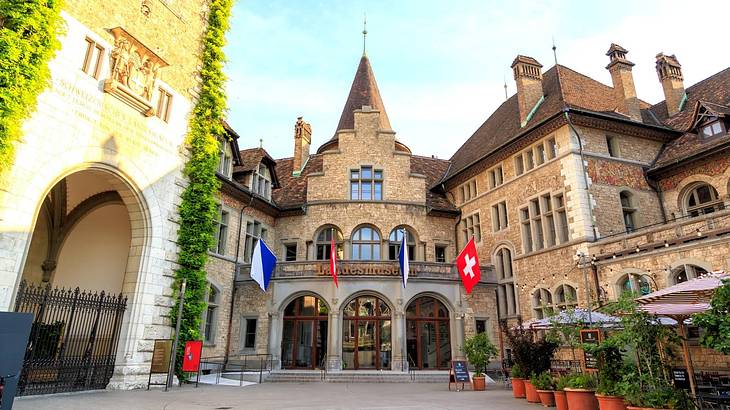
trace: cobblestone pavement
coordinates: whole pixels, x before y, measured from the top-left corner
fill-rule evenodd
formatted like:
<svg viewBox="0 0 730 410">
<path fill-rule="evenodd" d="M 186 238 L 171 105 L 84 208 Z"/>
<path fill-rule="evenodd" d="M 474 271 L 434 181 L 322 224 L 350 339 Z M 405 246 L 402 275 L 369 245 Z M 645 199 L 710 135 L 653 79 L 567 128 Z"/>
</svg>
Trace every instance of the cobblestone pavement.
<svg viewBox="0 0 730 410">
<path fill-rule="evenodd" d="M 48 410 L 83 409 L 106 410 L 210 409 L 214 410 L 253 409 L 464 409 L 514 410 L 529 409 L 538 410 L 541 406 L 512 398 L 510 391 L 495 387 L 483 392 L 464 391 L 460 392 L 450 392 L 445 384 L 375 383 L 348 384 L 344 383 L 266 383 L 241 388 L 229 386 L 209 386 L 176 388 L 166 393 L 160 390 L 104 391 L 31 397 L 16 399 L 14 410 Z"/>
</svg>

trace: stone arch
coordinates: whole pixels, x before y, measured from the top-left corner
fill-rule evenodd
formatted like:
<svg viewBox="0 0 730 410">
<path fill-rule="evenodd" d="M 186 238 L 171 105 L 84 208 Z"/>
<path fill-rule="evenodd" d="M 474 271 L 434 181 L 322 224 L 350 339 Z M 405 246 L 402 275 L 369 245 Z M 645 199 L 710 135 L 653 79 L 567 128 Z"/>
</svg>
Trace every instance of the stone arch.
<svg viewBox="0 0 730 410">
<path fill-rule="evenodd" d="M 694 189 L 702 185 L 709 185 L 714 191 L 720 200 L 725 195 L 727 195 L 727 190 L 724 194 L 725 187 L 721 187 L 718 189 L 712 177 L 702 174 L 695 174 L 683 179 L 677 186 L 677 209 L 679 209 L 682 215 L 687 215 L 689 195 Z"/>
<path fill-rule="evenodd" d="M 380 292 L 374 290 L 366 289 L 362 289 L 364 290 L 359 290 L 347 296 L 339 306 L 338 310 L 341 315 L 345 308 L 352 300 L 353 300 L 359 297 L 366 296 L 374 296 L 380 299 L 387 304 L 393 314 L 396 312 L 396 307 L 394 303 L 384 294 Z"/>
<path fill-rule="evenodd" d="M 640 282 L 635 279 L 638 277 L 648 276 L 648 272 L 641 269 L 629 267 L 630 268 L 624 268 L 612 276 L 610 284 L 616 298 L 618 298 L 624 291 L 624 285 L 627 279 L 629 281 L 632 291 L 636 292 L 641 290 L 639 288 Z M 643 279 L 648 282 L 650 287 L 654 285 L 647 279 Z"/>
<path fill-rule="evenodd" d="M 678 283 L 678 275 L 683 273 L 685 277 L 685 280 L 693 279 L 703 272 L 700 271 L 711 272 L 713 271 L 711 264 L 702 259 L 689 257 L 690 258 L 682 258 L 671 263 L 666 271 L 666 285 L 671 286 Z"/>
<path fill-rule="evenodd" d="M 406 329 L 405 339 L 407 360 L 410 367 L 422 369 L 443 369 L 448 367 L 451 359 L 454 354 L 452 340 L 460 331 L 457 327 L 463 325 L 463 315 L 457 316 L 452 305 L 447 298 L 437 292 L 427 291 L 415 295 L 409 300 L 404 309 Z M 442 309 L 447 310 L 441 315 Z M 425 303 L 418 303 L 422 299 Z M 424 311 L 424 307 L 429 307 Z"/>
<path fill-rule="evenodd" d="M 289 295 L 280 302 L 276 307 L 276 312 L 282 314 L 288 305 L 293 301 L 303 296 L 313 296 L 324 302 L 330 312 L 332 311 L 332 306 L 329 301 L 318 293 L 314 291 L 308 290 L 300 290 Z"/>
<path fill-rule="evenodd" d="M 456 309 L 448 298 L 441 294 L 437 292 L 433 291 L 425 291 L 417 294 L 411 297 L 404 305 L 404 311 L 417 299 L 424 296 L 428 297 L 432 297 L 436 299 L 442 303 L 447 309 L 450 315 L 453 315 L 456 311 Z"/>
</svg>

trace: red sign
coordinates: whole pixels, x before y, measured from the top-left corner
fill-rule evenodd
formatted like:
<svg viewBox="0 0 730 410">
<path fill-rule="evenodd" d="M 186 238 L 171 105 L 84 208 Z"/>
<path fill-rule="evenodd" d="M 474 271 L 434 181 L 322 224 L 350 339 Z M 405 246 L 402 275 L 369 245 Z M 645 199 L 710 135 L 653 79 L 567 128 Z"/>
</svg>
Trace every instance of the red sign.
<svg viewBox="0 0 730 410">
<path fill-rule="evenodd" d="M 202 341 L 187 341 L 185 345 L 182 368 L 182 372 L 198 372 L 200 365 L 201 356 L 202 348 Z"/>
<path fill-rule="evenodd" d="M 476 247 L 472 238 L 458 256 L 456 262 L 457 269 L 460 275 L 467 294 L 471 294 L 472 288 L 480 281 L 480 271 Z"/>
</svg>

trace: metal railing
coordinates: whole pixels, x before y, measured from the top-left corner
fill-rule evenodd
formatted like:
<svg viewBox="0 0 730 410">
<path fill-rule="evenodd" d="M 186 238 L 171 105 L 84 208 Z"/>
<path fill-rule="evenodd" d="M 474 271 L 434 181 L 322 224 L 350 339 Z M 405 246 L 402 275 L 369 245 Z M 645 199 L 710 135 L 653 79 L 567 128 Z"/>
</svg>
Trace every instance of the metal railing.
<svg viewBox="0 0 730 410">
<path fill-rule="evenodd" d="M 319 364 L 320 370 L 320 380 L 322 381 L 326 381 L 328 369 L 328 356 L 326 353 L 323 358 L 320 362 Z"/>
<path fill-rule="evenodd" d="M 410 354 L 407 354 L 408 368 L 408 373 L 411 381 L 414 382 L 416 381 L 416 372 L 418 369 L 417 365 L 415 361 L 411 356 Z"/>
<path fill-rule="evenodd" d="M 207 374 L 216 374 L 216 384 L 220 384 L 220 379 L 224 373 L 235 372 L 239 372 L 239 385 L 243 387 L 244 378 L 245 374 L 258 372 L 258 383 L 264 383 L 263 373 L 271 373 L 273 366 L 273 356 L 270 354 L 243 354 L 239 355 L 217 356 L 208 357 L 201 359 L 201 365 L 198 374 L 208 372 Z"/>
</svg>

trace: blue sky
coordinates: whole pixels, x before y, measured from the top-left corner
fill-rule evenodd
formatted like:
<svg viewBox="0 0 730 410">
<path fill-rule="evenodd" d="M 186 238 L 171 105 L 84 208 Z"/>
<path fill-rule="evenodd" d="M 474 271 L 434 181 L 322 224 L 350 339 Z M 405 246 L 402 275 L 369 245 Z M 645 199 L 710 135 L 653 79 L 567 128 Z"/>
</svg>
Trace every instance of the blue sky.
<svg viewBox="0 0 730 410">
<path fill-rule="evenodd" d="M 722 19 L 730 10 L 730 2 L 715 2 L 663 1 L 479 1 L 463 0 L 445 1 L 409 0 L 389 1 L 239 0 L 234 8 L 226 50 L 230 125 L 241 135 L 240 147 L 258 146 L 260 137 L 265 148 L 276 158 L 292 156 L 295 117 L 301 116 L 313 126 L 313 150 L 332 137 L 362 52 L 362 13 L 367 12 L 368 28 L 367 49 L 392 126 L 398 138 L 418 154 L 448 158 L 504 100 L 504 78 L 510 95 L 516 91 L 509 66 L 517 53 L 535 57 L 547 69 L 553 65 L 552 40 L 556 39 L 558 62 L 610 85 L 605 52 L 613 41 L 629 50 L 628 58 L 635 63 L 634 77 L 639 97 L 653 104 L 664 98 L 654 68 L 655 55 L 660 51 L 676 55 L 683 67 L 686 87 L 730 65 L 728 54 L 722 50 L 722 39 L 727 37 Z"/>
</svg>

